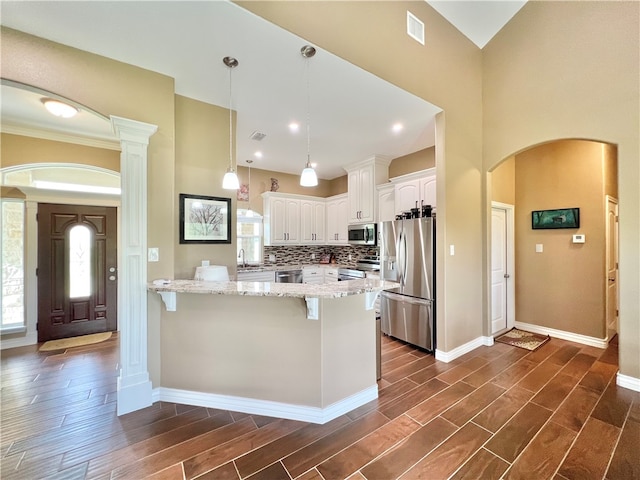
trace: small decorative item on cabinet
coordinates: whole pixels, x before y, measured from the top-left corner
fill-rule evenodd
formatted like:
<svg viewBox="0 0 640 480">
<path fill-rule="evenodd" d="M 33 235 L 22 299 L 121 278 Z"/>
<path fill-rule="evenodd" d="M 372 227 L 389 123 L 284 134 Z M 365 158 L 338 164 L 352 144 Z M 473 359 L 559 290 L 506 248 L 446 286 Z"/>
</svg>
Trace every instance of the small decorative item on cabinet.
<svg viewBox="0 0 640 480">
<path fill-rule="evenodd" d="M 331 255 L 327 253 L 323 254 L 322 254 L 320 258 L 320 264 L 329 264 L 331 259 Z"/>
</svg>

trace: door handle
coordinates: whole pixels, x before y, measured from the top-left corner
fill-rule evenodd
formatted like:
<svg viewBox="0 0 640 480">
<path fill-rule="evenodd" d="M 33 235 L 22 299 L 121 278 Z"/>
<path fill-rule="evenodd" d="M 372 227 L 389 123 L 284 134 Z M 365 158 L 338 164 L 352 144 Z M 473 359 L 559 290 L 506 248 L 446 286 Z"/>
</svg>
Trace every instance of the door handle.
<svg viewBox="0 0 640 480">
<path fill-rule="evenodd" d="M 504 277 L 506 279 L 510 278 L 510 276 L 507 272 L 506 274 L 505 272 Z"/>
<path fill-rule="evenodd" d="M 609 281 L 613 282 L 617 279 L 614 278 L 608 278 Z"/>
</svg>

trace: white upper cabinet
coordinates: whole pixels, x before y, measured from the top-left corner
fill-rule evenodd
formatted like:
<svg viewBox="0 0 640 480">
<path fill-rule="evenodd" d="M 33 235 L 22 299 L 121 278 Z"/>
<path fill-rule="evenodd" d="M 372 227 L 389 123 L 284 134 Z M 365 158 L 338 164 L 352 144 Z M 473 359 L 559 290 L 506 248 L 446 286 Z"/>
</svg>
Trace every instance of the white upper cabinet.
<svg viewBox="0 0 640 480">
<path fill-rule="evenodd" d="M 347 194 L 342 194 L 327 198 L 326 207 L 326 238 L 326 244 L 348 244 L 348 201 Z"/>
<path fill-rule="evenodd" d="M 271 194 L 268 192 L 263 194 L 264 204 L 264 215 L 263 219 L 264 227 L 264 244 L 268 246 L 272 245 L 291 244 L 300 244 L 300 200 L 283 195 Z"/>
<path fill-rule="evenodd" d="M 429 169 L 417 174 L 411 174 L 409 179 L 403 180 L 399 178 L 394 179 L 395 189 L 395 214 L 399 214 L 417 206 L 419 208 L 423 205 L 430 205 L 436 208 L 436 184 L 435 169 Z"/>
<path fill-rule="evenodd" d="M 376 156 L 374 158 L 345 167 L 344 167 L 348 174 L 348 188 L 349 210 L 348 222 L 351 224 L 373 222 L 377 221 L 377 196 L 376 185 L 388 181 L 388 168 L 390 161 L 387 157 Z"/>
<path fill-rule="evenodd" d="M 395 185 L 391 183 L 377 185 L 378 193 L 378 222 L 387 221 L 395 220 Z"/>
<path fill-rule="evenodd" d="M 325 201 L 304 200 L 300 200 L 300 243 L 307 244 L 322 244 L 326 243 L 326 239 L 325 232 L 326 228 L 325 221 Z"/>
</svg>

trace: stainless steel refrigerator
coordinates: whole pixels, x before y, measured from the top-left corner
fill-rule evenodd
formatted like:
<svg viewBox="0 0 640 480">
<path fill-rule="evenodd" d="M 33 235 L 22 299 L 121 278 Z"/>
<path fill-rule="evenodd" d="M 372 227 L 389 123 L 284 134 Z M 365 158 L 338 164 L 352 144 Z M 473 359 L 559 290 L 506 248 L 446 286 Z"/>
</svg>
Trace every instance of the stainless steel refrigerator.
<svg viewBox="0 0 640 480">
<path fill-rule="evenodd" d="M 436 348 L 435 339 L 435 218 L 428 217 L 381 222 L 380 250 L 381 278 L 400 283 L 399 287 L 383 291 L 381 295 L 381 330 L 386 334 L 433 352 Z"/>
</svg>

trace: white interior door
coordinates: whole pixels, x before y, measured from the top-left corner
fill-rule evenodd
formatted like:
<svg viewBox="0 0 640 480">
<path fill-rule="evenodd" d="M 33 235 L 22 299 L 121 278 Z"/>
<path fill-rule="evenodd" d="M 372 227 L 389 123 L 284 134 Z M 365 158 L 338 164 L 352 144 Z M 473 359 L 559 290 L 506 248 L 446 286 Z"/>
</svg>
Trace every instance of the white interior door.
<svg viewBox="0 0 640 480">
<path fill-rule="evenodd" d="M 515 327 L 515 246 L 514 225 L 515 209 L 513 205 L 496 202 L 492 202 L 491 229 L 492 233 L 491 254 L 491 329 L 493 334 L 505 329 L 509 329 Z"/>
<path fill-rule="evenodd" d="M 606 200 L 607 216 L 606 247 L 606 268 L 607 278 L 606 283 L 607 287 L 606 298 L 607 324 L 607 330 L 609 338 L 613 337 L 618 331 L 618 286 L 617 282 L 618 274 L 618 204 L 615 198 L 607 196 Z"/>
<path fill-rule="evenodd" d="M 506 210 L 493 207 L 491 217 L 492 221 L 491 226 L 492 230 L 491 255 L 491 312 L 492 334 L 507 328 L 507 284 L 508 280 L 507 255 L 507 225 Z"/>
</svg>

